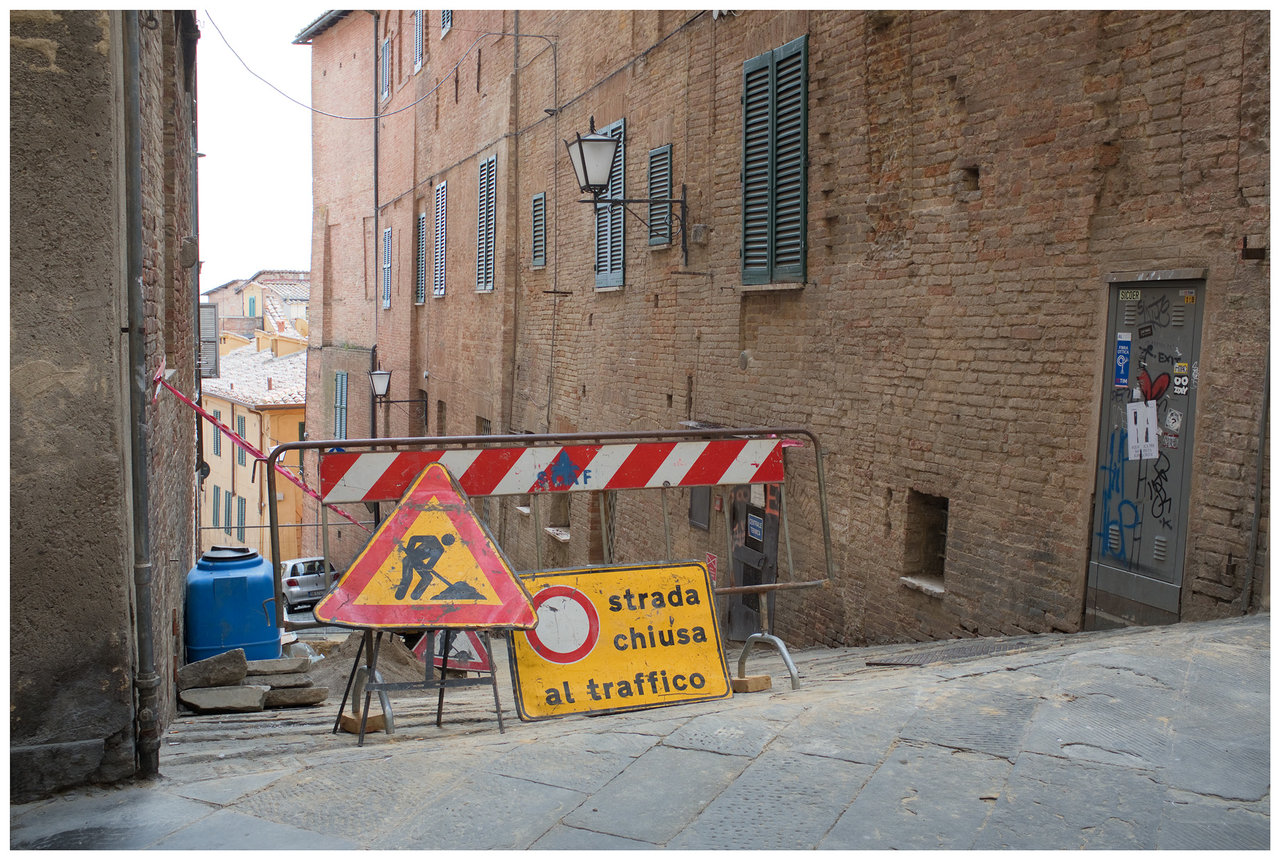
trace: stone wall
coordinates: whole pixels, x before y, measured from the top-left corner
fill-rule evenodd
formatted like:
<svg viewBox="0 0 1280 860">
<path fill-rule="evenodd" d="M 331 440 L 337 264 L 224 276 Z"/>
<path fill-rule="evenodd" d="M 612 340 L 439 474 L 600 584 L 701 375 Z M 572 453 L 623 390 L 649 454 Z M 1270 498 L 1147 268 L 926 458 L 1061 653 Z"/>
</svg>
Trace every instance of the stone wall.
<svg viewBox="0 0 1280 860">
<path fill-rule="evenodd" d="M 11 16 L 11 203 L 16 216 L 11 231 L 12 364 L 11 583 L 11 795 L 17 799 L 75 784 L 118 780 L 135 773 L 137 649 L 130 468 L 128 327 L 122 15 L 110 12 L 14 12 Z M 194 182 L 191 176 L 195 25 L 190 13 L 155 13 L 153 27 L 142 28 L 143 284 L 148 379 L 165 364 L 171 384 L 194 396 Z M 180 655 L 185 573 L 193 562 L 196 432 L 191 411 L 164 395 L 147 413 L 154 668 L 160 678 L 155 729 L 160 733 L 175 711 L 173 683 Z"/>
</svg>

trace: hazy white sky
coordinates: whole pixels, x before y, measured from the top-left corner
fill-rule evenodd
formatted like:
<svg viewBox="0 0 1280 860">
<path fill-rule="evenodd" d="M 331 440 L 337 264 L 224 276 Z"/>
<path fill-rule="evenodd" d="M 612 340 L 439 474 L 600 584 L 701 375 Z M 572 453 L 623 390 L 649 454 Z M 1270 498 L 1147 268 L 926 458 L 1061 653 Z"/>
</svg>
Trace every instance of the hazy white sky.
<svg viewBox="0 0 1280 860">
<path fill-rule="evenodd" d="M 245 278 L 264 268 L 309 270 L 311 227 L 311 113 L 305 108 L 293 103 L 250 74 L 228 48 L 227 42 L 251 69 L 297 100 L 310 105 L 310 47 L 291 44 L 296 35 L 325 11 L 324 7 L 264 3 L 214 6 L 196 11 L 201 33 L 197 51 L 197 149 L 205 156 L 198 159 L 199 231 L 202 293 L 236 278 Z"/>
</svg>

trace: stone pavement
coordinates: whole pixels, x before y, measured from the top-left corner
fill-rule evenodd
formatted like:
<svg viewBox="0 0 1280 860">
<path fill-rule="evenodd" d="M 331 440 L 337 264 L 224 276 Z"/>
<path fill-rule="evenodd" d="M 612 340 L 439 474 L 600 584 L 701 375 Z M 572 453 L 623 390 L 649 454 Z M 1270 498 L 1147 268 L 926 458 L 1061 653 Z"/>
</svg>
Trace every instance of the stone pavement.
<svg viewBox="0 0 1280 860">
<path fill-rule="evenodd" d="M 395 734 L 370 734 L 361 748 L 353 735 L 330 733 L 341 691 L 315 708 L 236 716 L 179 716 L 161 752 L 162 779 L 115 788 L 90 788 L 11 808 L 11 848 L 199 849 L 805 849 L 1268 849 L 1270 789 L 1269 614 L 1226 621 L 1077 634 L 793 652 L 803 685 L 794 691 L 777 653 L 757 647 L 746 671 L 773 675 L 773 690 L 719 701 L 620 714 L 522 723 L 516 720 L 505 663 L 499 671 L 507 731 L 499 735 L 489 687 L 449 690 L 442 729 L 434 725 L 434 694 L 408 693 L 394 699 Z"/>
</svg>

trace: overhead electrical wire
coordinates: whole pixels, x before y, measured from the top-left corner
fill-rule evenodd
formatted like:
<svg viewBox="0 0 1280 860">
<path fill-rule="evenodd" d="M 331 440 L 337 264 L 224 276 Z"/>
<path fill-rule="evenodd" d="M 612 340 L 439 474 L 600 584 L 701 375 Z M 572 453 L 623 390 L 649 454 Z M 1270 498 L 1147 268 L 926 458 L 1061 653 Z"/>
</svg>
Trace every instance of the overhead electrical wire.
<svg viewBox="0 0 1280 860">
<path fill-rule="evenodd" d="M 388 117 L 412 109 L 432 95 L 451 77 L 456 74 L 461 64 L 484 38 L 491 36 L 530 36 L 543 39 L 554 45 L 553 40 L 548 36 L 537 34 L 490 32 L 482 33 L 475 39 L 445 76 L 418 99 L 403 107 L 373 116 L 344 116 L 318 109 L 293 97 L 253 70 L 234 48 L 223 33 L 207 9 L 204 14 L 230 52 L 241 64 L 249 74 L 261 81 L 289 101 L 316 114 L 339 120 L 368 121 Z"/>
</svg>

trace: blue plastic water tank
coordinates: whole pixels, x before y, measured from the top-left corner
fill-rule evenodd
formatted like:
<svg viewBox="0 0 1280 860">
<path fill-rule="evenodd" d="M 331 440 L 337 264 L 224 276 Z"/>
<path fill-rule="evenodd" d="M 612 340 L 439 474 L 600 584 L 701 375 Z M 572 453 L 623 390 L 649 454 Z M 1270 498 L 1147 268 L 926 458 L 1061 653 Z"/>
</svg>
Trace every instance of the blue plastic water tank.
<svg viewBox="0 0 1280 860">
<path fill-rule="evenodd" d="M 254 550 L 246 547 L 215 546 L 204 553 L 187 575 L 186 588 L 186 644 L 187 662 L 194 662 L 242 647 L 248 660 L 273 659 L 281 657 L 281 631 L 275 620 L 275 588 L 271 563 Z"/>
</svg>

